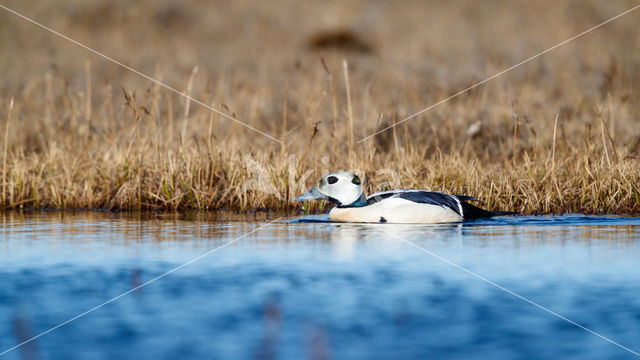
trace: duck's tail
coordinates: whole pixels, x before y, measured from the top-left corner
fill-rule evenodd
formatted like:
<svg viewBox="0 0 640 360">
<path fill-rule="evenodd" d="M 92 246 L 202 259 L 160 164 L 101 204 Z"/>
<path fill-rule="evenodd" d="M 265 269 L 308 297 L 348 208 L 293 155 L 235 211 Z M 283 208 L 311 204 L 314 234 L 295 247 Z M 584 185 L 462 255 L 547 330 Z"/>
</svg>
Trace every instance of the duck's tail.
<svg viewBox="0 0 640 360">
<path fill-rule="evenodd" d="M 462 202 L 463 216 L 465 220 L 470 220 L 482 218 L 490 218 L 496 216 L 515 215 L 520 214 L 516 212 L 506 211 L 489 211 L 475 206 L 466 202 Z"/>
</svg>

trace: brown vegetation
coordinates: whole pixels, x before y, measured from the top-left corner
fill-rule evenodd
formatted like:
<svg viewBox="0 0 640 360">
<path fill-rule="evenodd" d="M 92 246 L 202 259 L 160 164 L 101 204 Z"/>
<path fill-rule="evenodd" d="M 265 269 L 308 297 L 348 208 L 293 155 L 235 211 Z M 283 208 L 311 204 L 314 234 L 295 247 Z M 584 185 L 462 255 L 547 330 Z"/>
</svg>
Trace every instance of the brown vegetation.
<svg viewBox="0 0 640 360">
<path fill-rule="evenodd" d="M 364 142 L 359 140 L 635 5 L 630 1 L 572 1 L 557 3 L 517 1 L 462 2 L 270 1 L 270 2 L 76 1 L 7 2 L 10 7 L 283 141 L 273 141 L 0 9 L 0 41 L 2 45 L 0 95 L 2 147 L 0 204 L 4 207 L 145 209 L 266 209 L 287 211 L 302 206 L 291 201 L 328 171 L 348 168 L 361 174 L 368 193 L 393 187 L 422 188 L 478 196 L 488 208 L 535 213 L 581 212 L 590 213 L 640 213 L 640 59 L 637 21 L 640 13 L 632 13 Z"/>
</svg>

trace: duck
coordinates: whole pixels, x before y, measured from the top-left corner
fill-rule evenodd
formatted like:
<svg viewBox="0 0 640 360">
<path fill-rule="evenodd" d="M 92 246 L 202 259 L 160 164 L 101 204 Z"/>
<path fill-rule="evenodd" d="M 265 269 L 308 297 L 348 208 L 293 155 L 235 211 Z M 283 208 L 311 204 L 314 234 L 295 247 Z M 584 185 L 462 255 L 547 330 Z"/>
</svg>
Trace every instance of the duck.
<svg viewBox="0 0 640 360">
<path fill-rule="evenodd" d="M 374 193 L 367 197 L 362 188 L 361 180 L 356 174 L 345 171 L 336 171 L 328 174 L 321 178 L 317 185 L 295 198 L 299 202 L 317 200 L 326 200 L 336 204 L 328 214 L 329 220 L 340 222 L 373 223 L 412 223 L 427 224 L 460 222 L 497 216 L 514 215 L 518 213 L 507 211 L 490 211 L 471 205 L 469 201 L 479 201 L 473 196 L 447 194 L 442 192 L 414 189 L 398 189 Z"/>
</svg>

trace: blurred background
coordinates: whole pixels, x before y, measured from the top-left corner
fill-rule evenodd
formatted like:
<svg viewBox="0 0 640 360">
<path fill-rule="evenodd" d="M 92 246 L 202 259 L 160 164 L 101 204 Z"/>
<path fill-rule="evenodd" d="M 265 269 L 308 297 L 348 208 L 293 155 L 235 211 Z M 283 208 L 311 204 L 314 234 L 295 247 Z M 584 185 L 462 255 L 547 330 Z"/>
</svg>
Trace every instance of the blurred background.
<svg viewBox="0 0 640 360">
<path fill-rule="evenodd" d="M 397 112 L 403 117 L 544 50 L 633 6 L 633 1 L 570 1 L 548 2 L 510 1 L 346 1 L 230 1 L 88 1 L 7 2 L 7 6 L 92 48 L 184 92 L 194 67 L 199 68 L 193 82 L 193 97 L 228 107 L 239 119 L 277 136 L 286 98 L 291 126 L 307 125 L 311 118 L 322 122 L 320 136 L 331 134 L 332 115 L 330 98 L 320 103 L 329 89 L 320 58 L 324 58 L 338 86 L 339 118 L 345 101 L 341 61 L 346 58 L 350 64 L 356 134 L 362 138 L 373 131 L 379 114 Z M 506 107 L 509 116 L 512 101 L 518 100 L 536 123 L 549 123 L 562 104 L 569 110 L 582 102 L 600 103 L 610 91 L 620 100 L 637 95 L 630 92 L 627 83 L 637 81 L 638 69 L 636 14 L 630 14 L 519 68 L 474 91 L 482 106 L 471 104 L 454 115 L 455 103 L 470 101 L 469 94 L 422 116 L 411 123 L 426 133 L 433 122 L 448 116 L 468 122 L 497 107 Z M 95 106 L 99 110 L 108 87 L 114 96 L 120 96 L 120 87 L 136 90 L 141 97 L 154 85 L 150 81 L 90 53 L 3 10 L 0 31 L 3 50 L 0 65 L 7 70 L 1 84 L 3 97 L 43 98 L 47 76 L 53 76 L 53 94 L 61 97 L 66 89 L 72 97 L 85 90 L 86 64 L 90 62 Z M 193 112 L 207 114 L 208 110 L 194 105 Z M 620 136 L 632 128 L 619 127 Z M 232 124 L 224 119 L 220 125 L 226 128 Z M 30 119 L 36 114 L 23 112 Z"/>
</svg>

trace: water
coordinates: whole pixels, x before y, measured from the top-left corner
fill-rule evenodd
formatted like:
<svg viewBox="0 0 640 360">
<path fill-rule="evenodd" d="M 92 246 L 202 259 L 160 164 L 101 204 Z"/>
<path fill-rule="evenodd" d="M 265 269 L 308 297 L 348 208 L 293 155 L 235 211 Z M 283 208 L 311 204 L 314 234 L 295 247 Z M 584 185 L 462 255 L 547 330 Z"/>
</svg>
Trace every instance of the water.
<svg viewBox="0 0 640 360">
<path fill-rule="evenodd" d="M 635 359 L 633 354 L 447 263 L 444 258 L 639 353 L 640 347 L 640 218 L 564 216 L 503 218 L 463 224 L 420 226 L 334 224 L 317 217 L 274 223 L 4 355 L 0 359 L 165 359 L 188 358 L 227 359 L 381 359 L 398 358 L 497 359 Z M 0 255 L 0 352 L 61 323 L 275 219 L 276 215 L 130 215 L 86 212 L 76 213 L 4 214 Z"/>
</svg>

